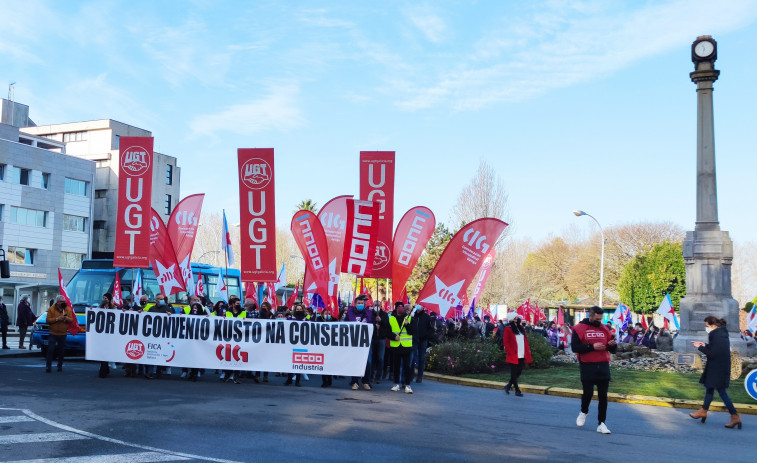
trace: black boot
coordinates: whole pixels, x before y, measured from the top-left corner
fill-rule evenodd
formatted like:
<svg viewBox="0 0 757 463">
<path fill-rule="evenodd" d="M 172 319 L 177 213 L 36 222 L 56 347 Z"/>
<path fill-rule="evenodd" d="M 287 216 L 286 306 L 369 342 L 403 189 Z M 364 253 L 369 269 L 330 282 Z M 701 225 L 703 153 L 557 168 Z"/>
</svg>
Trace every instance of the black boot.
<svg viewBox="0 0 757 463">
<path fill-rule="evenodd" d="M 509 381 L 504 387 L 504 391 L 509 395 L 512 385 Z"/>
</svg>

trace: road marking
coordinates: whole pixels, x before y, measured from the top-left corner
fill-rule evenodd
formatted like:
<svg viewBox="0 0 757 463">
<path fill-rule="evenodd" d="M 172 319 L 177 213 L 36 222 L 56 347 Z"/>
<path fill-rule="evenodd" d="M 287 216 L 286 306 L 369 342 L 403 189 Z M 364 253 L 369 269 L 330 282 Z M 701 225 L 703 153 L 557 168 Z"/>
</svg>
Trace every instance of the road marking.
<svg viewBox="0 0 757 463">
<path fill-rule="evenodd" d="M 0 424 L 5 423 L 29 422 L 33 422 L 34 420 L 24 415 L 19 415 L 17 416 L 8 416 L 0 417 Z"/>
<path fill-rule="evenodd" d="M 52 421 L 34 413 L 30 410 L 26 409 L 0 408 L 0 411 L 19 411 L 30 418 L 56 428 L 81 436 L 83 436 L 78 438 L 91 438 L 115 444 L 136 448 L 150 452 L 156 452 L 168 456 L 178 456 L 187 459 L 192 459 L 222 463 L 243 463 L 237 461 L 214 458 L 162 449 L 128 442 L 103 436 L 78 429 Z M 57 459 L 54 461 L 61 461 Z"/>
<path fill-rule="evenodd" d="M 143 452 L 139 453 L 117 454 L 105 455 L 83 456 L 64 458 L 35 459 L 29 460 L 18 460 L 6 463 L 141 463 L 188 460 L 188 458 L 180 456 L 154 452 Z"/>
<path fill-rule="evenodd" d="M 70 432 L 60 432 L 58 433 L 42 433 L 26 434 L 8 435 L 0 436 L 0 445 L 23 443 L 35 443 L 59 441 L 63 441 L 85 439 L 89 439 L 89 437 L 84 436 Z"/>
</svg>

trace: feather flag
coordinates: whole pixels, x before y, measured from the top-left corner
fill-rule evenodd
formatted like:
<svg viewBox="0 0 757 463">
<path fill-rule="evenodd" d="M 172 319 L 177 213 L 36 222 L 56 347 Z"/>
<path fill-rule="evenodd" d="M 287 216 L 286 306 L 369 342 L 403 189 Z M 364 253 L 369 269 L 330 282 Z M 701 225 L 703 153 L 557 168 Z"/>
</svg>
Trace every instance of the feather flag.
<svg viewBox="0 0 757 463">
<path fill-rule="evenodd" d="M 755 309 L 755 308 L 754 304 L 748 316 L 747 321 L 747 327 L 753 334 L 757 334 L 757 313 Z"/>
</svg>

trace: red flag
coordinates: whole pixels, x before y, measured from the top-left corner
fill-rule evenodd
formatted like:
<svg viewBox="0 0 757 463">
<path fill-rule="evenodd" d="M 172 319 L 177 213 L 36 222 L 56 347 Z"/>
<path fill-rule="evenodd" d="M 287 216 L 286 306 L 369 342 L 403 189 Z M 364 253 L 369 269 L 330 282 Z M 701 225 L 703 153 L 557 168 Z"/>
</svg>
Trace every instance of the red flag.
<svg viewBox="0 0 757 463">
<path fill-rule="evenodd" d="M 363 278 L 361 278 L 360 281 L 360 294 L 365 294 L 368 298 L 368 302 L 367 300 L 368 305 L 372 305 L 373 301 L 369 288 L 366 286 Z"/>
<path fill-rule="evenodd" d="M 204 285 L 202 277 L 202 272 L 200 269 L 198 276 L 197 284 L 196 284 L 195 288 L 194 295 L 200 297 L 204 296 Z"/>
<path fill-rule="evenodd" d="M 377 237 L 379 209 L 378 204 L 374 202 L 355 200 L 348 200 L 345 245 L 345 251 L 342 258 L 341 271 L 345 273 L 351 273 L 363 277 L 371 274 L 374 260 Z"/>
<path fill-rule="evenodd" d="M 59 286 L 61 295 L 65 298 L 67 305 L 72 307 L 72 304 L 68 294 L 67 291 L 65 283 L 63 281 L 62 274 L 60 268 L 58 269 L 59 279 Z"/>
<path fill-rule="evenodd" d="M 119 274 L 117 270 L 115 273 L 115 278 L 113 294 L 113 298 L 112 303 L 118 307 L 123 306 L 123 300 L 122 295 L 121 284 Z"/>
<path fill-rule="evenodd" d="M 204 197 L 204 194 L 196 194 L 187 197 L 180 201 L 174 209 L 167 224 L 168 235 L 173 246 L 177 261 L 179 262 L 183 281 L 188 293 L 192 294 L 195 293 L 195 287 L 190 260 L 195 240 Z"/>
<path fill-rule="evenodd" d="M 669 323 L 667 318 L 664 318 L 664 329 L 669 329 Z"/>
<path fill-rule="evenodd" d="M 526 320 L 527 306 L 528 302 L 522 304 L 516 309 L 516 313 L 520 316 L 521 320 Z"/>
<path fill-rule="evenodd" d="M 491 272 L 491 268 L 493 264 L 496 251 L 493 247 L 485 258 L 477 277 L 476 282 L 471 297 L 472 300 L 479 300 L 489 276 Z"/>
<path fill-rule="evenodd" d="M 392 261 L 391 257 L 393 224 L 395 165 L 395 151 L 378 152 L 360 151 L 360 200 L 371 201 L 378 205 L 378 225 L 374 259 L 370 271 L 365 276 L 375 278 L 392 278 Z"/>
<path fill-rule="evenodd" d="M 323 227 L 327 239 L 329 260 L 328 265 L 329 274 L 328 293 L 328 297 L 325 302 L 327 306 L 338 311 L 338 305 L 337 301 L 339 284 L 341 271 L 341 263 L 343 254 L 346 229 L 347 211 L 347 200 L 352 198 L 352 195 L 345 195 L 336 197 L 327 202 L 320 210 L 317 216 Z M 336 320 L 338 315 L 332 314 Z"/>
<path fill-rule="evenodd" d="M 557 325 L 561 326 L 565 326 L 564 314 L 562 306 L 558 306 L 557 321 Z"/>
<path fill-rule="evenodd" d="M 392 286 L 399 288 L 404 287 L 432 235 L 436 225 L 434 213 L 428 208 L 423 206 L 416 206 L 407 211 L 399 222 L 393 238 L 392 265 Z"/>
<path fill-rule="evenodd" d="M 278 297 L 276 292 L 275 283 L 273 282 L 267 282 L 266 284 L 268 292 L 268 294 L 267 298 L 274 308 L 278 307 L 280 305 L 278 301 Z"/>
<path fill-rule="evenodd" d="M 113 265 L 117 267 L 148 267 L 150 260 L 150 215 L 152 195 L 153 151 L 153 137 L 120 137 L 120 143 L 118 176 L 119 180 L 116 231 Z"/>
<path fill-rule="evenodd" d="M 276 256 L 275 206 L 274 183 L 274 149 L 238 149 L 241 238 L 241 272 L 243 281 L 277 281 Z"/>
<path fill-rule="evenodd" d="M 245 299 L 252 299 L 255 303 L 255 304 L 259 305 L 259 301 L 257 299 L 257 290 L 256 286 L 254 282 L 245 282 L 245 296 L 244 294 Z"/>
<path fill-rule="evenodd" d="M 330 263 L 328 241 L 322 224 L 313 212 L 305 210 L 300 210 L 294 214 L 291 223 L 291 232 L 305 260 L 307 272 L 316 287 L 314 292 L 320 295 L 328 307 L 332 309 L 332 314 L 336 305 L 328 295 L 329 291 L 330 274 L 328 264 Z"/>
<path fill-rule="evenodd" d="M 66 301 L 67 305 L 66 309 L 71 308 L 71 313 L 74 315 L 68 326 L 68 332 L 72 335 L 76 335 L 79 331 L 79 326 L 78 321 L 76 315 L 73 310 L 73 306 L 69 297 L 66 287 L 65 283 L 63 281 L 62 274 L 60 268 L 58 269 L 59 279 L 59 284 L 60 292 Z"/>
<path fill-rule="evenodd" d="M 484 258 L 508 224 L 500 220 L 492 218 L 485 218 L 476 220 L 468 224 L 458 231 L 446 247 L 423 288 L 420 292 L 417 299 L 418 303 L 428 306 L 429 310 L 445 316 L 454 307 L 460 304 L 460 297 L 470 284 L 483 263 Z"/>
<path fill-rule="evenodd" d="M 649 328 L 648 325 L 646 316 L 642 313 L 640 319 L 643 329 L 647 330 Z"/>
<path fill-rule="evenodd" d="M 407 293 L 406 286 L 403 285 L 402 289 L 398 297 L 394 302 L 402 301 L 403 303 L 408 304 L 409 304 L 409 298 Z"/>
<path fill-rule="evenodd" d="M 295 303 L 298 296 L 299 290 L 299 284 L 298 282 L 293 292 L 287 301 L 286 305 L 291 308 L 294 304 Z"/>
<path fill-rule="evenodd" d="M 391 301 L 387 299 L 385 302 L 383 309 L 386 312 L 388 312 L 392 310 L 392 303 Z"/>
<path fill-rule="evenodd" d="M 162 292 L 167 297 L 171 295 L 186 290 L 178 263 L 165 225 L 159 214 L 152 208 L 152 214 L 150 222 L 151 236 L 151 242 L 150 263 Z"/>
</svg>

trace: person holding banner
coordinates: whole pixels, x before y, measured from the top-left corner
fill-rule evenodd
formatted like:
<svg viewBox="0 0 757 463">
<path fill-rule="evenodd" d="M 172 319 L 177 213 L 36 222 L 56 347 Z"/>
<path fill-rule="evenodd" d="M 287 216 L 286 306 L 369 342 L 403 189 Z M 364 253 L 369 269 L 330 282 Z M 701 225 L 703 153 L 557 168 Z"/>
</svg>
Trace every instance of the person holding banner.
<svg viewBox="0 0 757 463">
<path fill-rule="evenodd" d="M 394 386 L 390 389 L 396 392 L 402 388 L 407 394 L 412 394 L 413 392 L 409 385 L 412 379 L 412 369 L 411 360 L 413 327 L 412 329 L 410 310 L 401 302 L 395 303 L 395 311 L 389 318 L 389 322 L 391 331 L 390 340 L 390 349 L 392 356 Z M 400 376 L 400 370 L 401 366 L 403 371 L 402 382 Z"/>
<path fill-rule="evenodd" d="M 346 313 L 346 321 L 351 322 L 373 324 L 372 312 L 367 306 L 368 296 L 364 294 L 359 294 L 355 300 L 355 306 L 350 306 Z M 362 378 L 358 377 L 352 377 L 350 383 L 352 390 L 356 390 L 359 389 L 359 382 L 362 380 L 364 390 L 371 390 L 370 379 L 372 360 L 371 355 L 371 351 L 369 350 L 364 376 Z"/>
<path fill-rule="evenodd" d="M 172 304 L 166 302 L 165 294 L 159 293 L 155 297 L 156 303 L 145 311 L 151 313 L 164 313 L 170 316 L 174 311 Z M 145 368 L 145 372 L 144 377 L 147 379 L 153 379 L 157 376 L 159 377 L 165 367 L 157 367 L 154 365 L 147 365 Z"/>
<path fill-rule="evenodd" d="M 47 315 L 47 323 L 49 326 L 49 331 L 46 361 L 46 373 L 50 373 L 53 358 L 57 355 L 58 358 L 57 371 L 61 372 L 64 358 L 64 348 L 68 330 L 68 325 L 75 316 L 72 308 L 67 303 L 63 295 L 56 297 L 55 302 L 48 310 Z"/>
</svg>

